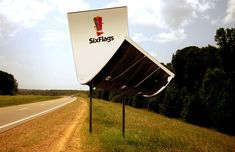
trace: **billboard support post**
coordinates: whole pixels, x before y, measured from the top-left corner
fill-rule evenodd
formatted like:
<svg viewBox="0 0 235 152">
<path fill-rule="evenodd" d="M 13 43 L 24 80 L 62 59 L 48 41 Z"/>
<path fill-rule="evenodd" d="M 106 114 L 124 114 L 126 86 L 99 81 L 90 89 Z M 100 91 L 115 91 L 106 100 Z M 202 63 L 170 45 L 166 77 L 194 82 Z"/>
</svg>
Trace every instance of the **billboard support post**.
<svg viewBox="0 0 235 152">
<path fill-rule="evenodd" d="M 89 116 L 89 120 L 90 118 L 89 123 L 89 132 L 92 133 L 92 102 L 93 90 L 93 86 L 91 85 L 89 85 L 90 93 L 90 106 L 89 111 L 90 109 Z"/>
<path fill-rule="evenodd" d="M 125 96 L 123 92 L 122 94 L 122 133 L 124 139 L 125 137 Z"/>
</svg>

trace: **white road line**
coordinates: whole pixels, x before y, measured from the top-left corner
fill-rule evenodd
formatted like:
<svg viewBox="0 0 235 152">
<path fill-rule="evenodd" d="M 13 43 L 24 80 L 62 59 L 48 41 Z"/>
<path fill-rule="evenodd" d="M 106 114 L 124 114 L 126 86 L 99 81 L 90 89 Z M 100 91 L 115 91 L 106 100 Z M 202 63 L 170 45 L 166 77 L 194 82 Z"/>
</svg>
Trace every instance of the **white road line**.
<svg viewBox="0 0 235 152">
<path fill-rule="evenodd" d="M 0 129 L 13 125 L 18 123 L 29 119 L 43 114 L 56 109 L 61 107 L 72 102 L 76 100 L 76 97 L 75 99 L 67 103 L 65 103 L 61 105 L 59 105 L 55 107 L 44 111 L 33 115 L 27 117 L 13 122 L 7 124 L 2 126 L 0 126 Z"/>
<path fill-rule="evenodd" d="M 29 109 L 26 107 L 22 107 L 24 108 L 17 109 L 21 111 L 24 110 Z"/>
</svg>

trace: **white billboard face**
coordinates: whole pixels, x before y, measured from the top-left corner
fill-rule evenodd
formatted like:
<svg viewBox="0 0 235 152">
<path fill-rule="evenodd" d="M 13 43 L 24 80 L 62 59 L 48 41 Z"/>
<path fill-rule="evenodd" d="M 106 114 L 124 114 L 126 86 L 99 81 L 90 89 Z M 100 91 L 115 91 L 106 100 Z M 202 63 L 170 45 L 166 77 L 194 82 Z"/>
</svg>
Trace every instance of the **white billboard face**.
<svg viewBox="0 0 235 152">
<path fill-rule="evenodd" d="M 123 41 L 125 36 L 128 36 L 128 28 L 127 11 L 127 7 L 119 7 L 117 8 L 113 8 L 96 10 L 86 11 L 80 12 L 68 13 L 69 26 L 73 52 L 76 69 L 78 79 L 81 84 L 85 84 L 92 80 L 95 76 L 105 65 L 111 58 L 117 50 Z"/>
</svg>

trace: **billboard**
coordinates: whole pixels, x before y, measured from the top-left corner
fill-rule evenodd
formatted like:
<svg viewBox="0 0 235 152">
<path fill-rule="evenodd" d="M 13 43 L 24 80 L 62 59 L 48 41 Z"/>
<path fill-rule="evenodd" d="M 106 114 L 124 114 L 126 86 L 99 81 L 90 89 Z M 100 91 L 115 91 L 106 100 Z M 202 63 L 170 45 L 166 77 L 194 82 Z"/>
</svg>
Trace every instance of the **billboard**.
<svg viewBox="0 0 235 152">
<path fill-rule="evenodd" d="M 75 64 L 76 68 L 76 71 L 78 79 L 81 84 L 86 84 L 93 79 L 96 75 L 106 64 L 111 58 L 120 46 L 124 40 L 124 36 L 128 36 L 128 26 L 127 7 L 118 7 L 114 8 L 111 8 L 94 10 L 68 13 L 68 17 L 70 33 Z"/>
<path fill-rule="evenodd" d="M 149 97 L 156 95 L 164 89 L 170 82 L 175 75 L 165 67 L 153 57 L 149 54 L 136 43 L 129 38 L 130 37 L 125 37 L 125 38 L 121 45 L 116 52 L 104 67 L 87 85 L 92 85 L 98 88 L 102 88 L 102 89 L 115 92 L 124 93 L 127 95 L 138 95 L 142 96 Z"/>
</svg>

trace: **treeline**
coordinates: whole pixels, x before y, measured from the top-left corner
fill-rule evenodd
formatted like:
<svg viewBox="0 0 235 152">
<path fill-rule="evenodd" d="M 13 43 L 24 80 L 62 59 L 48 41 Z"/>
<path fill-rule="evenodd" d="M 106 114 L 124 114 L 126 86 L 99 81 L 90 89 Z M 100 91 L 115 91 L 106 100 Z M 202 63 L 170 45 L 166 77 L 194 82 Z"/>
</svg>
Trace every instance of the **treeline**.
<svg viewBox="0 0 235 152">
<path fill-rule="evenodd" d="M 172 58 L 172 62 L 165 65 L 175 73 L 175 77 L 168 87 L 155 97 L 147 98 L 136 96 L 135 97 L 127 96 L 125 98 L 127 104 L 139 108 L 143 108 L 163 114 L 169 117 L 179 118 L 191 123 L 216 129 L 220 131 L 235 135 L 235 125 L 234 121 L 235 115 L 235 53 L 234 49 L 235 47 L 235 28 L 227 29 L 221 28 L 216 31 L 215 40 L 218 46 L 216 47 L 210 45 L 201 48 L 194 46 L 190 46 L 176 51 Z M 95 97 L 115 102 L 121 102 L 121 95 L 119 94 L 102 90 L 96 88 L 94 95 Z"/>
<path fill-rule="evenodd" d="M 37 90 L 23 89 L 19 89 L 18 94 L 21 95 L 38 95 L 53 96 L 59 96 L 68 95 L 72 95 L 84 92 L 85 93 L 87 93 L 87 91 L 75 90 Z"/>
<path fill-rule="evenodd" d="M 0 70 L 0 95 L 16 95 L 18 91 L 18 84 L 16 80 L 13 75 L 6 72 Z"/>
<path fill-rule="evenodd" d="M 17 81 L 12 74 L 5 72 L 0 70 L 0 95 L 18 95 L 16 94 L 23 95 L 37 95 L 54 96 L 59 96 L 70 95 L 74 95 L 80 93 L 87 93 L 87 91 L 75 90 L 44 90 L 26 89 L 18 89 L 18 85 Z"/>
</svg>

